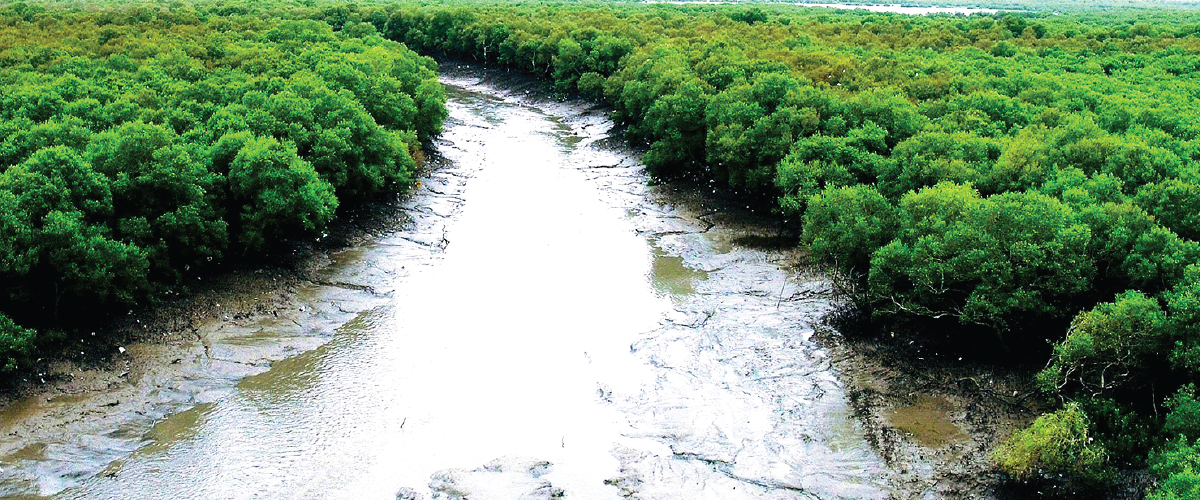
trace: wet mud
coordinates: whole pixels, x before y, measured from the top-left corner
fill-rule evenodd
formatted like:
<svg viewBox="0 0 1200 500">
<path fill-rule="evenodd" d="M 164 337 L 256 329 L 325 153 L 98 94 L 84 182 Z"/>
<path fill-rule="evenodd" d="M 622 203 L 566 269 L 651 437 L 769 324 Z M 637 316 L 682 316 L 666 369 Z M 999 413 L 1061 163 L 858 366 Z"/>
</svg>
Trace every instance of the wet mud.
<svg viewBox="0 0 1200 500">
<path fill-rule="evenodd" d="M 899 346 L 891 339 L 843 335 L 828 328 L 820 328 L 816 338 L 830 350 L 854 412 L 872 445 L 886 462 L 899 498 L 926 499 L 985 499 L 1012 500 L 1030 498 L 1029 493 L 1010 489 L 989 458 L 996 445 L 1013 432 L 1030 424 L 1038 413 L 1036 403 L 1029 395 L 1036 390 L 1032 385 L 1032 374 L 1008 367 L 995 367 L 962 362 L 954 358 L 945 359 L 916 345 Z"/>
<path fill-rule="evenodd" d="M 605 109 L 549 98 L 535 83 L 453 65 L 444 68 L 452 112 L 427 172 L 387 232 L 342 249 L 319 253 L 299 273 L 269 273 L 241 285 L 250 288 L 177 329 L 162 327 L 162 341 L 130 343 L 111 366 L 59 377 L 52 387 L 0 408 L 0 498 L 501 498 L 790 499 L 981 498 L 990 494 L 986 454 L 998 434 L 1023 418 L 1021 410 L 994 412 L 999 403 L 920 379 L 822 326 L 822 319 L 838 306 L 837 293 L 771 221 L 714 199 L 687 183 L 651 185 L 634 151 L 615 138 Z"/>
</svg>

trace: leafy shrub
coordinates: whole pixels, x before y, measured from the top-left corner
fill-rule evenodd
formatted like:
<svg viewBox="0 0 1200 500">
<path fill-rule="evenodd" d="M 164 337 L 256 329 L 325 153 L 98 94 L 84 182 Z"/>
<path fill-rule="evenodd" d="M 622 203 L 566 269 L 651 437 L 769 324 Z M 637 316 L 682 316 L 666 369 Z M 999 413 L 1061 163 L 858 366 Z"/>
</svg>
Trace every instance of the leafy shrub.
<svg viewBox="0 0 1200 500">
<path fill-rule="evenodd" d="M 1114 467 L 1138 468 L 1145 467 L 1148 453 L 1160 443 L 1159 422 L 1153 415 L 1146 415 L 1139 411 L 1141 407 L 1130 403 L 1126 398 L 1080 395 L 1076 401 L 1088 417 L 1093 432 L 1090 436 L 1108 453 L 1109 464 Z"/>
<path fill-rule="evenodd" d="M 1200 498 L 1200 440 L 1193 443 L 1184 438 L 1180 438 L 1167 444 L 1163 449 L 1151 456 L 1151 470 L 1160 480 L 1159 484 L 1149 493 L 1146 500 L 1188 500 Z"/>
<path fill-rule="evenodd" d="M 1010 43 L 1003 41 L 997 43 L 992 47 L 991 52 L 992 55 L 998 57 L 1011 57 L 1017 54 L 1017 48 Z"/>
<path fill-rule="evenodd" d="M 784 214 L 790 217 L 802 216 L 809 199 L 827 188 L 874 183 L 880 173 L 894 168 L 894 159 L 878 154 L 887 132 L 869 121 L 864 126 L 850 130 L 845 136 L 815 135 L 799 139 L 792 145 L 791 152 L 776 165 L 775 186 L 783 193 L 778 202 Z"/>
<path fill-rule="evenodd" d="M 956 133 L 922 132 L 898 144 L 891 154 L 896 161 L 893 167 L 880 172 L 879 178 L 881 191 L 890 198 L 896 199 L 908 192 L 935 185 L 939 182 L 950 181 L 962 184 L 979 182 L 988 175 L 1000 153 L 999 144 L 995 140 L 979 137 L 971 133 L 961 132 Z"/>
<path fill-rule="evenodd" d="M 1064 408 L 1053 413 L 1042 415 L 1028 428 L 1016 432 L 996 449 L 993 456 L 1002 472 L 1019 481 L 1026 482 L 1045 477 L 1061 474 L 1087 482 L 1100 482 L 1106 475 L 1107 452 L 1092 439 L 1088 419 L 1078 404 L 1068 403 Z"/>
<path fill-rule="evenodd" d="M 293 146 L 279 142 L 272 138 L 260 138 L 247 141 L 231 163 L 229 176 L 232 195 L 241 204 L 239 240 L 250 250 L 266 249 L 270 243 L 294 234 L 306 234 L 322 227 L 331 220 L 338 203 L 331 186 L 319 177 L 311 165 L 299 158 Z"/>
<path fill-rule="evenodd" d="M 1114 302 L 1100 303 L 1090 310 L 1079 313 L 1071 323 L 1066 339 L 1054 347 L 1054 353 L 1049 366 L 1038 375 L 1038 380 L 1052 390 L 1061 391 L 1069 385 L 1079 385 L 1078 389 L 1094 395 L 1108 393 L 1150 371 L 1151 358 L 1166 348 L 1164 329 L 1166 316 L 1157 300 L 1136 291 L 1127 291 L 1117 297 Z"/>
<path fill-rule="evenodd" d="M 595 100 L 601 100 L 604 95 L 605 78 L 597 72 L 586 72 L 581 75 L 577 84 L 577 89 L 580 94 L 587 98 Z"/>
<path fill-rule="evenodd" d="M 35 346 L 36 336 L 35 330 L 20 327 L 5 315 L 0 314 L 0 373 L 8 374 L 28 365 Z"/>
<path fill-rule="evenodd" d="M 809 200 L 804 219 L 803 241 L 810 246 L 813 256 L 820 261 L 837 263 L 843 270 L 865 272 L 869 265 L 871 255 L 894 237 L 898 224 L 897 209 L 872 186 L 856 185 L 848 187 L 829 188 Z"/>
<path fill-rule="evenodd" d="M 913 315 L 931 318 L 955 318 L 962 323 L 984 326 L 1000 333 L 1018 330 L 1036 321 L 1063 321 L 1077 296 L 1090 289 L 1094 266 L 1086 251 L 1091 231 L 1077 220 L 1076 212 L 1055 199 L 1033 192 L 1007 193 L 984 199 L 970 186 L 944 183 L 905 195 L 900 202 L 900 224 L 896 239 L 873 254 L 869 278 L 871 293 L 879 303 L 878 315 Z"/>
<path fill-rule="evenodd" d="M 1163 433 L 1173 438 L 1182 437 L 1189 441 L 1200 438 L 1200 401 L 1196 397 L 1196 388 L 1193 383 L 1181 388 L 1166 402 L 1165 406 L 1169 411 L 1164 420 Z"/>
<path fill-rule="evenodd" d="M 1140 187 L 1134 201 L 1156 217 L 1157 221 L 1183 237 L 1194 240 L 1200 239 L 1200 185 L 1176 179 L 1168 179 L 1161 182 L 1148 184 Z"/>
<path fill-rule="evenodd" d="M 1193 264 L 1187 267 L 1183 277 L 1177 285 L 1164 294 L 1169 318 L 1168 330 L 1174 343 L 1169 358 L 1173 366 L 1189 373 L 1200 373 L 1200 264 Z"/>
</svg>

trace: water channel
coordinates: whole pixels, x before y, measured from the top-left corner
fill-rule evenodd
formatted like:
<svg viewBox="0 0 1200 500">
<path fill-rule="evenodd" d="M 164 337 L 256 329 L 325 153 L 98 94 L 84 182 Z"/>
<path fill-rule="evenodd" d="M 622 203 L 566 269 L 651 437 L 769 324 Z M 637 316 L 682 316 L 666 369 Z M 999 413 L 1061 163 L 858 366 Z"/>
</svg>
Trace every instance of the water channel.
<svg viewBox="0 0 1200 500">
<path fill-rule="evenodd" d="M 680 202 L 649 186 L 641 166 L 608 135 L 611 125 L 602 112 L 575 105 L 527 99 L 464 74 L 447 76 L 451 116 L 436 146 L 442 161 L 411 197 L 405 230 L 332 255 L 315 283 L 299 292 L 299 307 L 257 317 L 209 322 L 196 333 L 202 340 L 163 370 L 136 374 L 85 401 L 43 398 L 0 411 L 0 429 L 15 441 L 0 451 L 0 497 L 81 499 L 342 498 L 571 498 L 592 499 L 887 498 L 890 492 L 885 466 L 857 429 L 825 351 L 810 340 L 815 322 L 832 307 L 828 287 L 819 277 L 799 277 L 784 269 L 787 251 L 762 247 L 736 227 L 724 225 L 722 212 Z M 9 434 L 8 430 L 63 408 L 83 416 L 61 427 Z M 170 356 L 154 346 L 134 346 L 133 355 Z"/>
</svg>

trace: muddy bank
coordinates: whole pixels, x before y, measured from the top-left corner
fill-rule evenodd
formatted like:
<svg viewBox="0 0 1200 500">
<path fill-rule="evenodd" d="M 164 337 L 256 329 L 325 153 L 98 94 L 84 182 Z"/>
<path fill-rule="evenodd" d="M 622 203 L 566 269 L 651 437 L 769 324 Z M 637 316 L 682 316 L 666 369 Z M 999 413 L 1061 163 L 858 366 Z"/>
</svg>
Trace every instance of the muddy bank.
<svg viewBox="0 0 1200 500">
<path fill-rule="evenodd" d="M 1028 425 L 1037 415 L 1029 395 L 1034 390 L 1030 374 L 1003 367 L 970 366 L 915 347 L 897 345 L 893 340 L 854 336 L 848 338 L 827 326 L 816 336 L 831 352 L 855 413 L 873 446 L 882 456 L 895 476 L 895 482 L 906 498 L 1009 499 L 1028 498 L 1023 494 L 1012 490 L 996 470 L 989 458 L 996 445 L 1013 432 Z"/>
</svg>

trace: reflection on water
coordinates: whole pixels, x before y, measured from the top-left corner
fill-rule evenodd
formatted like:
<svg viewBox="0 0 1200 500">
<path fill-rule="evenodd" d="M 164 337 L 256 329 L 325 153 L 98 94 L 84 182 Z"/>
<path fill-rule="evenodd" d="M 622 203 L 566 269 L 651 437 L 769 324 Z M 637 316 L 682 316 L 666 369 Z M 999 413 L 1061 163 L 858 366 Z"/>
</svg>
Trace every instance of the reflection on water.
<svg viewBox="0 0 1200 500">
<path fill-rule="evenodd" d="M 11 454 L 4 457 L 0 460 L 0 464 L 13 464 L 23 460 L 41 460 L 45 459 L 47 445 L 43 443 L 34 443 L 23 448 Z"/>
<path fill-rule="evenodd" d="M 651 276 L 654 287 L 662 293 L 677 296 L 683 296 L 695 293 L 695 282 L 707 279 L 707 273 L 686 266 L 682 257 L 667 255 L 659 246 L 652 246 L 653 259 L 651 269 Z"/>
<path fill-rule="evenodd" d="M 913 405 L 895 409 L 889 419 L 897 429 L 911 436 L 920 444 L 927 447 L 936 448 L 952 442 L 965 439 L 967 435 L 953 423 L 950 414 L 955 408 L 952 402 L 943 397 L 927 395 L 920 395 Z"/>
<path fill-rule="evenodd" d="M 7 406 L 0 409 L 0 433 L 7 434 L 15 424 L 28 418 L 36 413 L 40 404 L 39 398 L 30 396 L 20 399 Z"/>
<path fill-rule="evenodd" d="M 206 416 L 214 407 L 214 403 L 203 403 L 184 411 L 167 417 L 156 424 L 143 436 L 150 443 L 138 450 L 138 454 L 152 454 L 164 451 L 176 443 L 194 438 L 202 425 Z M 109 472 L 115 474 L 115 470 Z"/>
</svg>

